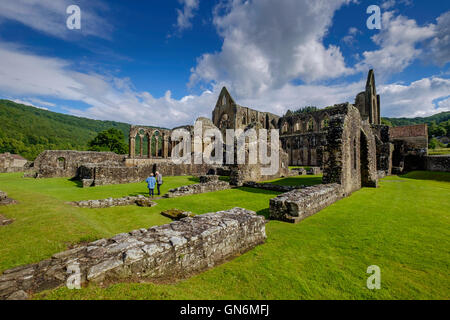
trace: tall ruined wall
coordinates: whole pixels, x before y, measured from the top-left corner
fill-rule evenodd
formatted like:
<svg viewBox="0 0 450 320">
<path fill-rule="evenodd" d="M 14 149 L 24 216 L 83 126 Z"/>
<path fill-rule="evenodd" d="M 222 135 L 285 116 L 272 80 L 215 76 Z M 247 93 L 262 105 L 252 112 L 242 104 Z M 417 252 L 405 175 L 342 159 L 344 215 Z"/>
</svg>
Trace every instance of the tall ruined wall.
<svg viewBox="0 0 450 320">
<path fill-rule="evenodd" d="M 419 125 L 403 126 L 397 127 L 393 127 L 389 128 L 389 136 L 392 141 L 402 141 L 404 145 L 404 152 L 408 154 L 421 154 L 423 155 L 427 153 L 428 145 L 428 130 L 426 124 L 421 124 Z"/>
<path fill-rule="evenodd" d="M 226 129 L 243 129 L 252 123 L 259 123 L 264 129 L 277 129 L 278 121 L 280 117 L 274 114 L 267 112 L 263 112 L 246 107 L 241 106 L 235 103 L 235 102 L 225 87 L 224 87 L 221 92 L 215 107 L 212 113 L 212 123 L 222 131 Z"/>
<path fill-rule="evenodd" d="M 355 107 L 347 103 L 339 106 L 341 112 L 331 117 L 330 124 L 327 134 L 327 144 L 325 152 L 327 153 L 327 160 L 324 165 L 324 172 L 323 181 L 325 184 L 334 183 L 340 184 L 346 194 L 350 194 L 355 191 L 361 188 L 362 184 L 361 165 L 361 141 L 362 123 L 359 111 Z M 368 141 L 366 141 L 364 146 L 363 153 L 372 154 L 375 147 L 374 142 L 374 136 Z M 364 164 L 365 168 L 374 168 L 374 159 Z M 372 173 L 366 175 L 372 177 Z"/>
<path fill-rule="evenodd" d="M 381 125 L 371 125 L 372 132 L 375 136 L 376 141 L 377 171 L 382 172 L 382 175 L 391 175 L 392 171 L 392 162 L 394 149 L 394 145 L 390 141 L 389 130 L 389 126 Z"/>
<path fill-rule="evenodd" d="M 289 165 L 316 166 L 322 167 L 326 160 L 324 151 L 327 143 L 327 131 L 330 124 L 330 118 L 342 112 L 338 105 L 313 112 L 297 114 L 288 111 L 286 115 L 279 120 L 280 135 L 280 140 L 283 147 L 289 157 Z"/>
<path fill-rule="evenodd" d="M 118 165 L 124 162 L 125 156 L 110 152 L 71 151 L 56 151 L 48 150 L 41 153 L 35 160 L 33 166 L 34 171 L 36 171 L 38 177 L 46 178 L 59 177 L 77 177 L 77 172 L 79 167 L 85 164 L 92 164 L 107 163 L 110 165 Z"/>
</svg>

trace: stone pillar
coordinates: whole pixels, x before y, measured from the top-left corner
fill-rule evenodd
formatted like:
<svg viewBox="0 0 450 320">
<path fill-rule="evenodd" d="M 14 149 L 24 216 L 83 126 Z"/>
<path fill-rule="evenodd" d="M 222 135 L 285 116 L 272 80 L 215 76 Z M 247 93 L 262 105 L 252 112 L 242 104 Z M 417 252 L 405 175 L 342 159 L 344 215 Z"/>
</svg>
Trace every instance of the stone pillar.
<svg viewBox="0 0 450 320">
<path fill-rule="evenodd" d="M 129 157 L 133 159 L 134 157 L 135 159 L 135 137 L 130 137 L 129 140 Z"/>
<path fill-rule="evenodd" d="M 163 156 L 164 158 L 168 158 L 169 156 L 169 137 L 165 135 L 163 137 Z"/>
<path fill-rule="evenodd" d="M 142 159 L 143 155 L 143 136 L 140 135 L 140 156 Z"/>
<path fill-rule="evenodd" d="M 151 158 L 152 157 L 152 153 L 150 152 L 152 152 L 151 143 L 152 140 L 149 134 L 147 134 L 148 142 L 148 158 Z"/>
<path fill-rule="evenodd" d="M 158 157 L 159 155 L 159 135 L 155 135 L 155 156 Z"/>
</svg>

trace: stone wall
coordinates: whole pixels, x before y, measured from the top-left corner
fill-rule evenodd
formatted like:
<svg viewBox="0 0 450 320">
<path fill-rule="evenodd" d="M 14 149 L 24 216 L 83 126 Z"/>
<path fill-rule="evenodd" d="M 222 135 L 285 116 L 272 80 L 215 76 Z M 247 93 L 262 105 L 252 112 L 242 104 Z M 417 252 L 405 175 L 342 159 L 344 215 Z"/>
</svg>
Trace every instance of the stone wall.
<svg viewBox="0 0 450 320">
<path fill-rule="evenodd" d="M 285 186 L 268 183 L 247 182 L 243 183 L 243 187 L 253 188 L 271 191 L 282 192 L 284 193 L 287 192 L 298 189 L 304 188 L 307 186 Z"/>
<path fill-rule="evenodd" d="M 199 178 L 201 183 L 191 185 L 183 186 L 169 190 L 169 192 L 163 196 L 166 198 L 173 198 L 177 197 L 203 193 L 210 192 L 225 190 L 232 188 L 229 183 L 224 181 L 219 181 L 217 176 L 203 176 Z"/>
<path fill-rule="evenodd" d="M 338 184 L 328 184 L 326 185 L 319 185 L 291 191 L 280 195 L 270 200 L 270 219 L 279 220 L 288 222 L 297 223 L 327 207 L 337 201 L 344 197 L 343 187 Z"/>
<path fill-rule="evenodd" d="M 0 205 L 5 205 L 14 204 L 17 202 L 14 200 L 9 198 L 6 192 L 0 191 Z"/>
<path fill-rule="evenodd" d="M 102 163 L 109 166 L 117 166 L 125 161 L 125 156 L 110 152 L 71 151 L 56 151 L 48 150 L 41 153 L 35 160 L 33 165 L 33 169 L 36 173 L 36 177 L 42 178 L 65 177 L 73 178 L 77 176 L 78 170 L 79 167 L 85 164 L 97 164 Z"/>
<path fill-rule="evenodd" d="M 110 166 L 90 164 L 81 166 L 79 170 L 79 179 L 83 181 L 83 186 L 85 187 L 106 185 L 113 184 L 135 183 L 144 181 L 151 173 L 160 172 L 163 177 L 168 176 L 197 175 L 199 176 L 207 174 L 210 170 L 215 168 L 214 166 L 205 164 L 174 164 L 169 160 L 164 162 L 156 162 L 152 165 L 130 167 L 126 166 Z"/>
<path fill-rule="evenodd" d="M 152 201 L 148 198 L 142 195 L 137 196 L 131 196 L 120 198 L 112 198 L 97 200 L 87 200 L 69 203 L 75 206 L 85 208 L 104 208 L 122 206 L 137 205 L 143 207 L 151 207 L 156 205 L 156 203 Z"/>
<path fill-rule="evenodd" d="M 26 299 L 31 294 L 65 285 L 78 276 L 71 274 L 71 270 L 79 270 L 81 285 L 89 283 L 107 284 L 120 281 L 135 281 L 163 279 L 172 281 L 183 278 L 212 267 L 247 251 L 264 242 L 266 238 L 265 229 L 265 219 L 254 212 L 239 208 L 235 208 L 230 210 L 206 214 L 184 219 L 165 225 L 123 233 L 109 239 L 103 239 L 56 254 L 50 259 L 38 263 L 7 270 L 0 277 L 0 299 Z"/>
<path fill-rule="evenodd" d="M 349 194 L 361 188 L 361 165 L 360 158 L 361 120 L 359 111 L 351 105 L 347 103 L 340 106 L 341 112 L 332 117 L 331 116 L 329 128 L 327 132 L 327 147 L 326 145 L 327 160 L 324 165 L 324 171 L 323 182 L 327 184 L 330 183 L 336 183 L 341 184 L 345 192 Z"/>
<path fill-rule="evenodd" d="M 422 124 L 418 125 L 404 126 L 397 127 L 393 127 L 389 128 L 389 132 L 390 138 L 393 143 L 401 141 L 403 145 L 402 148 L 402 155 L 426 155 L 428 148 L 428 130 L 426 124 Z"/>
<path fill-rule="evenodd" d="M 450 155 L 443 155 L 441 156 L 427 156 L 426 159 L 426 170 L 431 171 L 450 172 Z"/>
<path fill-rule="evenodd" d="M 26 166 L 28 163 L 28 161 L 19 155 L 7 153 L 2 153 L 4 154 L 0 154 L 0 173 L 2 173 L 21 172 L 26 170 Z"/>
</svg>

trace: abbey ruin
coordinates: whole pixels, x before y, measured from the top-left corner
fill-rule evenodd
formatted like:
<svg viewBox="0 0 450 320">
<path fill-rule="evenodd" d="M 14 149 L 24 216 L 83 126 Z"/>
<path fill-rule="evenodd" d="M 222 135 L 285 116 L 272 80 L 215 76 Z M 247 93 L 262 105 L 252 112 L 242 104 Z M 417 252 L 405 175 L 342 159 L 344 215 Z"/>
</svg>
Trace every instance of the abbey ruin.
<svg viewBox="0 0 450 320">
<path fill-rule="evenodd" d="M 268 175 L 261 174 L 267 163 L 232 163 L 214 164 L 191 161 L 180 163 L 174 162 L 172 157 L 179 145 L 184 144 L 183 153 L 194 158 L 189 152 L 200 145 L 202 151 L 214 141 L 198 137 L 195 126 L 188 125 L 170 130 L 131 125 L 129 140 L 129 155 L 120 155 L 110 152 L 64 151 L 45 151 L 37 157 L 24 176 L 38 178 L 64 177 L 76 179 L 83 188 L 112 184 L 142 182 L 152 173 L 159 171 L 163 176 L 198 175 L 200 183 L 169 190 L 163 197 L 171 198 L 243 187 L 274 191 L 280 193 L 269 202 L 269 219 L 297 223 L 358 190 L 363 187 L 378 188 L 378 180 L 388 175 L 419 169 L 426 170 L 449 171 L 449 157 L 428 157 L 427 152 L 428 138 L 426 125 L 409 126 L 392 128 L 381 124 L 381 100 L 376 90 L 374 73 L 372 69 L 368 75 L 365 91 L 357 94 L 354 103 L 342 103 L 312 112 L 287 112 L 283 117 L 238 105 L 226 89 L 222 89 L 212 114 L 212 119 L 200 118 L 202 130 L 213 129 L 224 134 L 229 129 L 239 129 L 244 134 L 257 129 L 275 130 L 278 134 L 276 150 L 272 147 L 267 151 L 276 158 L 277 168 L 276 173 Z M 201 272 L 265 242 L 265 218 L 243 208 L 234 209 L 191 217 L 191 212 L 180 220 L 167 225 L 120 234 L 109 239 L 103 239 L 56 254 L 50 259 L 34 264 L 5 271 L 0 278 L 0 299 L 26 299 L 28 294 L 63 285 L 70 280 L 70 268 L 74 263 L 82 274 L 82 283 L 117 281 L 125 279 L 156 279 L 170 277 L 173 270 L 184 277 Z M 69 205 L 87 208 L 102 208 L 133 205 L 152 207 L 158 204 L 142 196 L 73 202 Z M 282 177 L 323 173 L 322 183 L 314 186 L 283 186 L 262 182 Z M 183 128 L 191 140 L 172 141 L 173 132 Z M 251 145 L 256 142 L 247 139 L 244 155 L 247 162 L 251 156 Z M 228 154 L 219 152 L 216 156 L 226 158 Z M 222 181 L 219 176 L 228 176 L 230 180 Z M 238 143 L 233 140 L 233 151 Z"/>
</svg>

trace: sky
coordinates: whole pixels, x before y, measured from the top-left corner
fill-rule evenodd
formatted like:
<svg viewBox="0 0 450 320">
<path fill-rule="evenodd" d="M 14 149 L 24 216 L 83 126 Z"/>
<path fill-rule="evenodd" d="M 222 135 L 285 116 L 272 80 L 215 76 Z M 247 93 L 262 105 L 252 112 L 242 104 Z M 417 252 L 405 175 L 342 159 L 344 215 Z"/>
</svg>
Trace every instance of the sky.
<svg viewBox="0 0 450 320">
<path fill-rule="evenodd" d="M 381 96 L 381 112 L 384 117 L 407 117 L 426 116 L 450 110 L 450 2 L 438 0 L 417 1 L 409 0 L 150 0 L 0 0 L 0 97 L 52 111 L 101 120 L 113 120 L 134 124 L 158 126 L 170 128 L 193 123 L 200 116 L 210 117 L 222 87 L 226 86 L 237 104 L 282 115 L 287 111 L 311 105 L 321 108 L 347 101 L 353 104 L 356 94 L 364 90 L 368 70 L 374 68 L 378 92 Z M 67 7 L 77 5 L 81 12 L 81 29 L 69 29 L 66 23 L 72 12 L 67 13 Z M 371 4 L 380 7 L 381 29 L 369 29 L 366 22 L 372 14 L 366 11 Z"/>
</svg>

